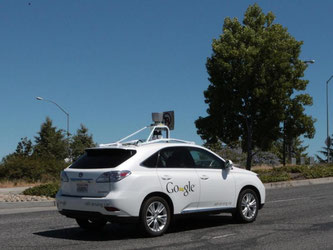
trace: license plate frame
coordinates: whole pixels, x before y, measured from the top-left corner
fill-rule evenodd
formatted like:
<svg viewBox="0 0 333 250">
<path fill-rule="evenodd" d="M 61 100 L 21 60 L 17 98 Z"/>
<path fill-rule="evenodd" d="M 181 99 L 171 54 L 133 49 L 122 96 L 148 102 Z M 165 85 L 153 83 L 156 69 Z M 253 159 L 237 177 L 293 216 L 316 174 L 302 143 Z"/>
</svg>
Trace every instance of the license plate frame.
<svg viewBox="0 0 333 250">
<path fill-rule="evenodd" d="M 77 193 L 88 193 L 88 183 L 77 183 L 76 188 Z"/>
</svg>

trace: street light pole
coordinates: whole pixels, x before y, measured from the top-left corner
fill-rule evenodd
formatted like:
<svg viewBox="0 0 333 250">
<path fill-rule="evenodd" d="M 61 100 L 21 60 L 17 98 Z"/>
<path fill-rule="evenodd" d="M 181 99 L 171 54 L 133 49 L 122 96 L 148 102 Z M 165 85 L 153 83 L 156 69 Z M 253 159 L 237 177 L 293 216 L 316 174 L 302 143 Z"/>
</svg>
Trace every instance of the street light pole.
<svg viewBox="0 0 333 250">
<path fill-rule="evenodd" d="M 329 111 L 328 98 L 328 85 L 329 81 L 333 78 L 333 74 L 326 82 L 326 99 L 327 113 L 326 111 L 327 115 L 327 140 L 326 138 L 327 142 L 327 163 L 329 163 L 329 156 L 330 142 L 331 144 L 329 137 L 329 113 L 328 109 Z"/>
<path fill-rule="evenodd" d="M 68 157 L 70 157 L 69 144 L 70 143 L 69 140 L 69 134 L 70 136 L 69 129 L 69 113 L 65 111 L 62 107 L 55 102 L 51 100 L 47 99 L 45 99 L 42 97 L 36 97 L 36 99 L 41 101 L 45 100 L 44 101 L 52 103 L 57 106 L 60 110 L 66 114 L 67 120 L 67 135 L 68 151 Z"/>
<path fill-rule="evenodd" d="M 286 122 L 286 117 L 283 122 L 283 166 L 287 165 L 286 164 L 286 140 L 285 142 L 286 138 L 285 130 Z M 306 61 L 301 61 L 305 64 L 314 64 L 315 62 L 315 60 L 304 60 Z"/>
</svg>

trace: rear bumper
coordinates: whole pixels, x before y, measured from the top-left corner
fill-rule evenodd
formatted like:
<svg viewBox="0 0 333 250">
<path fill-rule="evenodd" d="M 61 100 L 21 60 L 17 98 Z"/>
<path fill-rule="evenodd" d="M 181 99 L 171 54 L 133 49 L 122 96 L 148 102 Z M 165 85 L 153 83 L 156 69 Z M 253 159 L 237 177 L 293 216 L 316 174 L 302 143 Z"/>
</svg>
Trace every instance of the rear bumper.
<svg viewBox="0 0 333 250">
<path fill-rule="evenodd" d="M 67 217 L 77 219 L 104 219 L 111 222 L 131 223 L 135 223 L 139 221 L 139 218 L 137 217 L 121 217 L 113 215 L 106 215 L 99 213 L 101 212 L 82 211 L 74 210 L 62 209 L 64 210 L 60 210 L 59 213 Z"/>
<path fill-rule="evenodd" d="M 128 205 L 120 200 L 113 200 L 109 198 L 105 197 L 100 198 L 92 197 L 79 197 L 62 195 L 59 191 L 56 196 L 56 204 L 59 212 L 64 215 L 70 217 L 74 218 L 78 218 L 78 216 L 89 215 L 88 217 L 94 216 L 94 218 L 102 216 L 123 217 L 136 217 L 136 214 L 131 214 L 127 211 Z M 115 208 L 117 211 L 108 211 L 107 208 Z"/>
</svg>

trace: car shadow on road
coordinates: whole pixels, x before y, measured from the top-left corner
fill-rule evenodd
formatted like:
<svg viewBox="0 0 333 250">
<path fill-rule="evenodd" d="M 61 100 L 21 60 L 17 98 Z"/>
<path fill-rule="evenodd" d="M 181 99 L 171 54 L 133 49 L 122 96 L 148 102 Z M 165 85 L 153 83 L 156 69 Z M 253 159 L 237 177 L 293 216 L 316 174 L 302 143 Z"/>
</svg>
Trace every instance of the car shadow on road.
<svg viewBox="0 0 333 250">
<path fill-rule="evenodd" d="M 231 215 L 222 214 L 210 215 L 203 215 L 199 214 L 201 215 L 182 216 L 176 219 L 169 231 L 169 233 L 174 233 L 194 230 L 208 228 L 225 226 L 226 225 L 237 224 L 237 222 L 233 219 Z"/>
<path fill-rule="evenodd" d="M 145 237 L 139 225 L 135 224 L 123 224 L 109 223 L 103 230 L 99 231 L 85 231 L 79 227 L 75 227 L 51 230 L 39 232 L 34 233 L 34 235 L 51 238 L 67 239 L 71 240 L 92 241 L 107 241 L 129 239 L 136 239 Z M 207 215 L 183 216 L 180 218 L 176 218 L 175 221 L 166 234 L 167 235 L 175 233 L 183 232 L 207 228 L 219 227 L 236 223 L 231 216 L 227 215 L 222 215 Z"/>
</svg>

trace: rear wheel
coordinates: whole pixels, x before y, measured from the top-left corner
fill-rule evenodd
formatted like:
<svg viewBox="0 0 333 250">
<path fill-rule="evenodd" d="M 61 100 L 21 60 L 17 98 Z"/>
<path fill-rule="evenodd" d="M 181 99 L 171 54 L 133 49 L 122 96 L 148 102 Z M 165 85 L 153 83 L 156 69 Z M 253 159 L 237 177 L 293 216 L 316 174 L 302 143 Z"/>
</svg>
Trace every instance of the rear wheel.
<svg viewBox="0 0 333 250">
<path fill-rule="evenodd" d="M 256 193 L 251 189 L 244 189 L 240 194 L 238 199 L 237 206 L 235 213 L 233 214 L 235 218 L 236 219 L 241 222 L 247 223 L 255 221 L 256 218 L 258 213 L 258 198 Z"/>
<path fill-rule="evenodd" d="M 76 221 L 80 227 L 86 230 L 99 230 L 103 229 L 107 222 L 106 220 L 102 219 L 76 219 Z"/>
<path fill-rule="evenodd" d="M 144 202 L 142 208 L 140 216 L 140 222 L 142 227 L 147 235 L 152 236 L 159 236 L 165 233 L 169 226 L 171 217 L 170 210 L 168 203 L 164 199 L 160 197 L 151 197 Z"/>
</svg>

